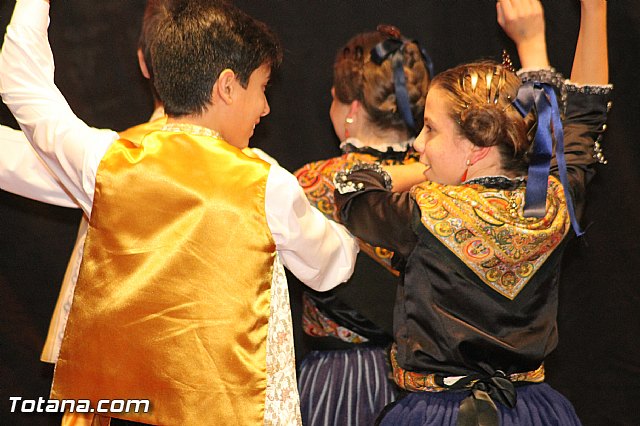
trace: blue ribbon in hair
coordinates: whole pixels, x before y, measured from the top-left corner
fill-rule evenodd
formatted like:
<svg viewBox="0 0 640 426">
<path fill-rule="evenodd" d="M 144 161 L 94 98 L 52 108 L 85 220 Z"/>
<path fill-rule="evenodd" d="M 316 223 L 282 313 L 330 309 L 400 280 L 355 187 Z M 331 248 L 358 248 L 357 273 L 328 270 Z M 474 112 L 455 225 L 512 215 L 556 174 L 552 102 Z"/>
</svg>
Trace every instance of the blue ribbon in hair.
<svg viewBox="0 0 640 426">
<path fill-rule="evenodd" d="M 388 38 L 375 46 L 370 53 L 372 61 L 378 65 L 382 64 L 387 58 L 391 57 L 394 79 L 394 87 L 398 109 L 407 127 L 417 136 L 417 131 L 411 110 L 409 96 L 406 85 L 406 77 L 403 65 L 403 47 L 411 41 L 398 38 Z M 433 63 L 425 49 L 421 47 L 416 41 L 413 41 L 419 48 L 422 57 L 430 77 L 434 76 Z"/>
<path fill-rule="evenodd" d="M 529 217 L 544 217 L 546 210 L 546 200 L 549 174 L 553 145 L 552 131 L 556 141 L 556 159 L 558 166 L 560 180 L 563 187 L 571 221 L 574 231 L 579 238 L 584 234 L 577 221 L 569 186 L 564 151 L 564 145 L 563 130 L 556 96 L 554 90 L 550 85 L 537 82 L 527 82 L 520 87 L 516 98 L 512 104 L 524 118 L 534 107 L 537 113 L 537 126 L 530 159 L 525 197 L 524 216 Z"/>
</svg>

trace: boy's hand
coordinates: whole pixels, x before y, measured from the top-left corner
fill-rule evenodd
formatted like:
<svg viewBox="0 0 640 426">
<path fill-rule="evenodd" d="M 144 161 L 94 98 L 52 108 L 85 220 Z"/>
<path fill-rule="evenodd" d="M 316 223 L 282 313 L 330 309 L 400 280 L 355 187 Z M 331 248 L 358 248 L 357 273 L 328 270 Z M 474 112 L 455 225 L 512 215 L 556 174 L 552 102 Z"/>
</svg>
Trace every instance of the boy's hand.
<svg viewBox="0 0 640 426">
<path fill-rule="evenodd" d="M 513 40 L 516 45 L 521 62 L 523 68 L 544 68 L 549 66 L 546 50 L 545 27 L 544 15 L 542 6 L 539 0 L 499 0 L 496 4 L 498 22 L 508 36 Z"/>
</svg>

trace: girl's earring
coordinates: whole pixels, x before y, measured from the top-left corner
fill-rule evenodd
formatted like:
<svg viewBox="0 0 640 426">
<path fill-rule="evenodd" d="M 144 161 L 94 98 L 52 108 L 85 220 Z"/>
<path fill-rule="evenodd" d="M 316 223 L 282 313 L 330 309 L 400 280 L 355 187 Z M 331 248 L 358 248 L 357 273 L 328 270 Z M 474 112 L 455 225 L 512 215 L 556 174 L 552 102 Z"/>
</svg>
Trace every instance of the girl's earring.
<svg viewBox="0 0 640 426">
<path fill-rule="evenodd" d="M 466 160 L 466 166 L 467 166 L 461 178 L 461 182 L 465 182 L 467 179 L 469 167 L 473 165 L 470 161 L 471 160 Z"/>
<path fill-rule="evenodd" d="M 350 137 L 348 127 L 347 129 L 347 124 L 352 124 L 354 123 L 354 119 L 351 117 L 346 117 L 345 120 L 345 138 L 349 138 Z"/>
</svg>

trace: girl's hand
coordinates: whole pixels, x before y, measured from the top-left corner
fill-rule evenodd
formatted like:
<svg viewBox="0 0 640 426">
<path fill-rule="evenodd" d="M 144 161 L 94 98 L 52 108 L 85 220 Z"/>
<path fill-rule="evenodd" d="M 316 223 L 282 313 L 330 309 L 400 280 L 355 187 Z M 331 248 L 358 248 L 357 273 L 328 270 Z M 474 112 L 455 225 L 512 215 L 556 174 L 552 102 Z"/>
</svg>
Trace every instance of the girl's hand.
<svg viewBox="0 0 640 426">
<path fill-rule="evenodd" d="M 500 0 L 496 3 L 497 13 L 497 19 L 499 24 L 516 45 L 520 59 L 523 68 L 545 68 L 549 67 L 546 49 L 545 25 L 543 9 L 539 0 Z"/>
</svg>

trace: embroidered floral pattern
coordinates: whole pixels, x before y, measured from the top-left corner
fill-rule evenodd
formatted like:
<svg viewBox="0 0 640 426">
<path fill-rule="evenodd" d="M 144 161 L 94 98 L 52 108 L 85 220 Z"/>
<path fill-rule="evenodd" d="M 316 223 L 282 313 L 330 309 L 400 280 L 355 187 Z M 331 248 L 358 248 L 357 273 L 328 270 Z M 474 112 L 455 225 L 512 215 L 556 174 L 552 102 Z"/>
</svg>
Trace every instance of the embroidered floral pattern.
<svg viewBox="0 0 640 426">
<path fill-rule="evenodd" d="M 303 293 L 303 328 L 305 333 L 311 336 L 322 337 L 332 336 L 346 342 L 358 344 L 368 342 L 367 338 L 340 325 L 328 318 L 320 312 L 313 300 Z"/>
<path fill-rule="evenodd" d="M 191 134 L 200 136 L 204 136 L 211 137 L 217 139 L 222 139 L 221 135 L 218 132 L 208 128 L 192 124 L 186 123 L 167 123 L 162 127 L 161 131 L 175 132 L 179 132 Z"/>
<path fill-rule="evenodd" d="M 523 211 L 525 188 L 523 184 L 513 190 L 492 189 L 479 184 L 470 184 L 459 186 L 449 186 L 426 182 L 412 189 L 412 196 L 420 207 L 422 224 L 454 253 L 487 285 L 509 299 L 514 299 L 562 240 L 569 230 L 569 217 L 561 184 L 556 178 L 550 176 L 547 197 L 547 211 L 543 218 L 524 217 Z"/>
<path fill-rule="evenodd" d="M 299 403 L 299 398 L 295 368 L 295 358 L 291 314 L 286 276 L 281 261 L 276 253 L 274 264 L 271 292 L 271 307 L 267 340 L 267 356 L 266 360 L 267 376 L 267 382 L 264 421 L 264 425 L 273 425 L 286 426 L 302 424 Z"/>
</svg>

